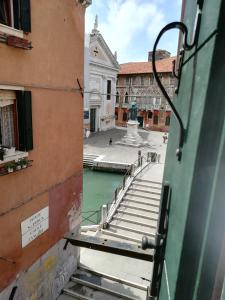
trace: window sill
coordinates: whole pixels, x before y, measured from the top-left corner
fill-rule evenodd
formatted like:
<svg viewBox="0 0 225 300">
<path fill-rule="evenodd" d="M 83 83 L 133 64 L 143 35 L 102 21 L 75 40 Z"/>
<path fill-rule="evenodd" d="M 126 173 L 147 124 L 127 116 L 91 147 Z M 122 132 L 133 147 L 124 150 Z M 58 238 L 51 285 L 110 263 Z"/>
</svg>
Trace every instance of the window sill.
<svg viewBox="0 0 225 300">
<path fill-rule="evenodd" d="M 14 151 L 16 152 L 12 154 L 8 154 L 4 155 L 4 159 L 2 160 L 0 160 L 0 165 L 3 164 L 8 163 L 6 162 L 14 161 L 24 158 L 28 157 L 28 152 L 18 151 Z"/>
<path fill-rule="evenodd" d="M 20 38 L 24 38 L 24 32 L 20 30 L 16 29 L 12 27 L 10 27 L 6 25 L 0 24 L 0 32 L 5 33 L 5 34 L 15 36 Z"/>
</svg>

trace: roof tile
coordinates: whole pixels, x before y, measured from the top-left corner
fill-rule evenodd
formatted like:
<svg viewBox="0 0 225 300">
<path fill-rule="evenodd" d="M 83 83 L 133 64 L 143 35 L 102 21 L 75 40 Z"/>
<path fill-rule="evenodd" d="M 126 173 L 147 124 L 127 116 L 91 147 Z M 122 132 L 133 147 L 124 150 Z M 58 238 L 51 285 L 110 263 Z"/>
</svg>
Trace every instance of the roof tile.
<svg viewBox="0 0 225 300">
<path fill-rule="evenodd" d="M 153 73 L 152 68 L 152 62 L 130 62 L 128 63 L 120 64 L 120 68 L 119 75 L 136 74 L 140 74 Z M 172 72 L 173 68 L 173 66 L 172 61 L 176 59 L 175 55 L 174 57 L 171 57 L 164 59 L 156 61 L 156 66 L 157 72 L 166 73 L 168 72 Z"/>
</svg>

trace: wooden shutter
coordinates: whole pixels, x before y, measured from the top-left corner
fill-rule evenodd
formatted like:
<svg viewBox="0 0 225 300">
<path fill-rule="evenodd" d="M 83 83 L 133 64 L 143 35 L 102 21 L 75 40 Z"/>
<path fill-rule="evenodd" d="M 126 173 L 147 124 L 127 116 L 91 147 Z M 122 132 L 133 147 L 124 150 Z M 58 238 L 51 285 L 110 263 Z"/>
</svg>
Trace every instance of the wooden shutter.
<svg viewBox="0 0 225 300">
<path fill-rule="evenodd" d="M 29 91 L 17 91 L 17 105 L 18 119 L 19 139 L 19 150 L 24 151 L 28 151 L 33 149 L 33 140 L 32 119 L 32 109 L 31 92 Z"/>
<path fill-rule="evenodd" d="M 13 15 L 14 23 L 14 27 L 19 30 L 20 28 L 21 30 L 20 25 L 20 0 L 13 0 Z"/>
<path fill-rule="evenodd" d="M 20 0 L 20 5 L 21 23 L 21 29 L 25 32 L 31 32 L 31 21 L 30 4 L 30 0 L 22 0 L 21 2 Z"/>
</svg>

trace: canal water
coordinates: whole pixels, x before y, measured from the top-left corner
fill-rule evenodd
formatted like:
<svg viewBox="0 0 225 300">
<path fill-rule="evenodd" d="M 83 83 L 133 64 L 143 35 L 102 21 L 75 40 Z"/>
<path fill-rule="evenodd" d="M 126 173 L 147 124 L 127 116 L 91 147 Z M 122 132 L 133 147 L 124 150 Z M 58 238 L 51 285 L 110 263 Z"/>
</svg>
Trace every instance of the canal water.
<svg viewBox="0 0 225 300">
<path fill-rule="evenodd" d="M 118 186 L 122 184 L 123 176 L 122 174 L 110 173 L 107 172 L 93 171 L 87 168 L 84 168 L 83 177 L 83 195 L 82 212 L 96 211 L 100 209 L 101 205 L 106 204 L 112 202 L 115 190 Z M 94 222 L 97 216 L 93 215 L 90 219 Z M 91 215 L 86 213 L 82 215 L 84 216 Z M 88 221 L 81 223 L 88 224 Z"/>
</svg>

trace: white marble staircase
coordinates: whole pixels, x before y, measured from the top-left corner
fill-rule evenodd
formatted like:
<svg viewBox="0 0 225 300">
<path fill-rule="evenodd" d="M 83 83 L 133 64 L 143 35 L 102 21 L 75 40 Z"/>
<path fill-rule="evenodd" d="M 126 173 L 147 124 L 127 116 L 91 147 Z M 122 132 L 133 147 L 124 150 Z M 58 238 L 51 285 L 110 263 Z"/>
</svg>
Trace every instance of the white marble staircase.
<svg viewBox="0 0 225 300">
<path fill-rule="evenodd" d="M 160 182 L 153 181 L 136 178 L 132 183 L 123 198 L 119 206 L 114 214 L 112 219 L 109 223 L 107 229 L 101 229 L 100 235 L 109 238 L 117 239 L 121 241 L 121 239 L 135 243 L 141 244 L 143 234 L 151 238 L 154 238 L 156 233 L 160 202 L 161 186 Z"/>
</svg>

